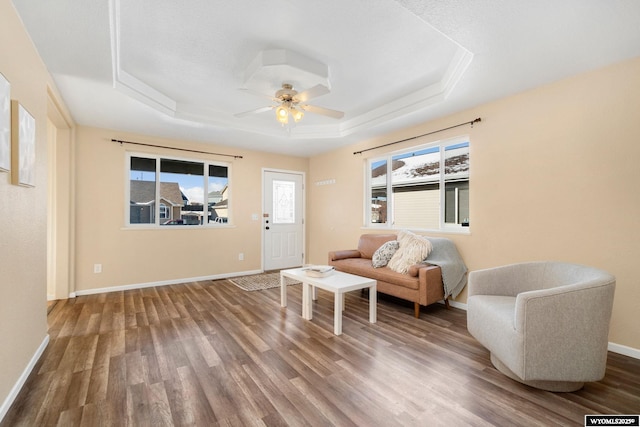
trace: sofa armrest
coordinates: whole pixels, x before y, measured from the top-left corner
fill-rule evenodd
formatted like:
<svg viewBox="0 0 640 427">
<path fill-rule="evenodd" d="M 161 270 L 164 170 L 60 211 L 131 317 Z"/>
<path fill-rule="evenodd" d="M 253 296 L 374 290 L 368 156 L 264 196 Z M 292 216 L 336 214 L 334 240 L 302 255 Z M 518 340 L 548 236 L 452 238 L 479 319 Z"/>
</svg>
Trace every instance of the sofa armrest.
<svg viewBox="0 0 640 427">
<path fill-rule="evenodd" d="M 441 267 L 429 264 L 420 264 L 420 268 L 418 269 L 419 287 L 420 287 L 419 294 L 419 305 L 427 305 L 438 300 L 444 299 L 444 289 L 442 279 L 442 274 Z"/>
<path fill-rule="evenodd" d="M 329 261 L 334 261 L 343 259 L 354 258 L 359 258 L 361 257 L 361 253 L 357 250 L 339 250 L 337 251 L 330 251 L 328 257 Z"/>
<path fill-rule="evenodd" d="M 413 277 L 417 277 L 419 276 L 419 272 L 421 268 L 429 267 L 433 267 L 433 265 L 425 262 L 420 262 L 409 267 L 409 269 L 407 272 L 407 274 Z"/>
</svg>

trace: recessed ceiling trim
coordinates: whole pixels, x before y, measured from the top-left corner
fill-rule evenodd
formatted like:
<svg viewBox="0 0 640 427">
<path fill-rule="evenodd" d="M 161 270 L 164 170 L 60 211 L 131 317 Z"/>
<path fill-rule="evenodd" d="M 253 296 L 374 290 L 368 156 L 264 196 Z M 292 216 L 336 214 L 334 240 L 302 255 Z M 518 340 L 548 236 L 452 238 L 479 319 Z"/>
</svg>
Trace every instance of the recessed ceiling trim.
<svg viewBox="0 0 640 427">
<path fill-rule="evenodd" d="M 167 96 L 128 73 L 121 68 L 120 51 L 120 0 L 110 0 L 109 4 L 110 16 L 110 30 L 112 57 L 113 87 L 118 90 L 138 100 L 171 116 L 175 115 L 177 106 L 176 101 Z"/>
<path fill-rule="evenodd" d="M 159 110 L 167 115 L 174 116 L 177 108 L 177 102 L 170 98 L 123 70 L 118 70 L 114 77 L 114 88 L 115 88 L 150 106 Z"/>
<path fill-rule="evenodd" d="M 457 49 L 445 72 L 440 80 L 421 89 L 398 96 L 395 100 L 371 109 L 357 116 L 345 119 L 336 123 L 323 125 L 302 125 L 284 131 L 278 126 L 270 127 L 236 119 L 223 112 L 214 111 L 202 106 L 179 103 L 129 73 L 122 68 L 120 52 L 120 0 L 109 0 L 112 59 L 113 87 L 123 93 L 175 119 L 192 122 L 194 126 L 200 126 L 204 123 L 222 127 L 230 127 L 249 132 L 275 136 L 282 136 L 283 131 L 293 137 L 305 139 L 344 137 L 368 129 L 443 101 L 449 96 L 473 59 L 473 53 L 456 43 Z M 290 67 L 290 62 L 302 68 L 303 74 L 307 74 L 313 78 L 324 80 L 325 85 L 329 85 L 328 66 L 305 56 L 282 49 L 274 49 L 261 52 L 247 68 L 244 80 L 245 86 L 251 86 L 255 78 L 266 78 L 255 74 L 266 68 Z"/>
<path fill-rule="evenodd" d="M 474 54 L 461 46 L 459 46 L 452 61 L 444 75 L 442 80 L 444 89 L 445 97 L 448 97 L 462 77 L 465 72 L 473 60 Z"/>
<path fill-rule="evenodd" d="M 446 99 L 460 79 L 471 62 L 474 54 L 459 45 L 456 53 L 447 70 L 441 80 L 415 92 L 406 94 L 400 97 L 396 100 L 362 114 L 341 124 L 342 130 L 342 137 L 410 113 L 442 101 Z"/>
</svg>

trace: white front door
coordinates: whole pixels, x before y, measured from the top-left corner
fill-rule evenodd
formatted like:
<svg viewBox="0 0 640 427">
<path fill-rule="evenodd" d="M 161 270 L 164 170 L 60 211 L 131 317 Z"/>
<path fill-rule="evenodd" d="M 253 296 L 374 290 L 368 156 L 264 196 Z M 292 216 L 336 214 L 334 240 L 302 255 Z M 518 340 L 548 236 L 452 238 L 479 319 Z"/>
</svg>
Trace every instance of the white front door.
<svg viewBox="0 0 640 427">
<path fill-rule="evenodd" d="M 303 240 L 304 231 L 303 208 L 303 173 L 274 171 L 264 170 L 263 175 L 263 187 L 264 200 L 262 224 L 263 228 L 264 255 L 264 270 L 275 270 L 295 267 L 303 265 Z"/>
</svg>

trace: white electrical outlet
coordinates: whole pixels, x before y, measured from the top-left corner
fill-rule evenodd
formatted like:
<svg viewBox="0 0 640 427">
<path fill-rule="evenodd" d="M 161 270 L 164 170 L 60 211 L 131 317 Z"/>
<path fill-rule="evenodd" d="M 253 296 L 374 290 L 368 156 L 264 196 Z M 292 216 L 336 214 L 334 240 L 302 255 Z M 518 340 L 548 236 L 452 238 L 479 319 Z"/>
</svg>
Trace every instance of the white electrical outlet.
<svg viewBox="0 0 640 427">
<path fill-rule="evenodd" d="M 102 271 L 102 264 L 94 264 L 94 273 L 101 273 Z"/>
<path fill-rule="evenodd" d="M 244 259 L 244 253 L 239 253 L 238 258 L 239 261 L 243 261 Z"/>
</svg>

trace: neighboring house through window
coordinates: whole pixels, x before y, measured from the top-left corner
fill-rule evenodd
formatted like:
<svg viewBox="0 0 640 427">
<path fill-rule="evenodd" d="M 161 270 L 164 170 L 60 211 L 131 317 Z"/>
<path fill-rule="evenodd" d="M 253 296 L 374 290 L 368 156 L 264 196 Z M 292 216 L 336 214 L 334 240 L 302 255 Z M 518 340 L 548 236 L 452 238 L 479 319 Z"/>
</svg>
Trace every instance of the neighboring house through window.
<svg viewBox="0 0 640 427">
<path fill-rule="evenodd" d="M 129 182 L 128 191 L 129 209 L 126 220 L 129 225 L 145 224 L 158 225 L 197 225 L 227 223 L 229 219 L 229 164 L 186 160 L 140 154 L 128 154 L 128 172 Z M 206 202 L 204 194 L 208 194 Z"/>
<path fill-rule="evenodd" d="M 367 225 L 372 227 L 379 226 L 433 230 L 458 229 L 469 226 L 469 138 L 458 138 L 412 148 L 367 161 L 367 187 L 369 196 L 366 211 Z"/>
</svg>

